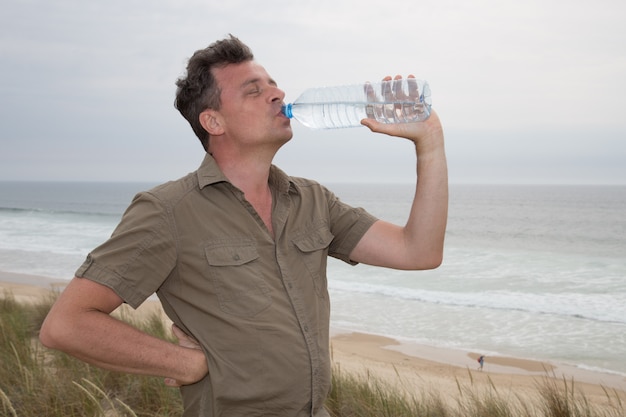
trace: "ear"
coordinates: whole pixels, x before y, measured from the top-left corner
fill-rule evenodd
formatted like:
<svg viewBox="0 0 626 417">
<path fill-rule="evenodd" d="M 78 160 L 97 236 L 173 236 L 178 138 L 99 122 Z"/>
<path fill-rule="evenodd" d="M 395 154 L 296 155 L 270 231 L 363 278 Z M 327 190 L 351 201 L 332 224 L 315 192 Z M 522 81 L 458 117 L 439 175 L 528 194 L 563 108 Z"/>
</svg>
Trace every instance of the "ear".
<svg viewBox="0 0 626 417">
<path fill-rule="evenodd" d="M 223 134 L 224 130 L 222 125 L 220 116 L 218 112 L 212 109 L 207 109 L 199 114 L 199 120 L 204 129 L 212 136 L 218 136 Z"/>
</svg>

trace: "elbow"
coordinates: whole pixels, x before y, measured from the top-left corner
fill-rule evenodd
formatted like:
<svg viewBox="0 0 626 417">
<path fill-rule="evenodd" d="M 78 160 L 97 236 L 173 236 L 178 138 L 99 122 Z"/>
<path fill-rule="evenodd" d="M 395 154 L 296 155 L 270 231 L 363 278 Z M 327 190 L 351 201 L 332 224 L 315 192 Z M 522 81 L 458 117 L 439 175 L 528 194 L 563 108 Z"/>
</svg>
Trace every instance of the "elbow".
<svg viewBox="0 0 626 417">
<path fill-rule="evenodd" d="M 443 262 L 443 247 L 439 250 L 432 250 L 424 253 L 420 256 L 416 256 L 413 261 L 406 269 L 411 270 L 432 270 L 438 268 Z"/>
<path fill-rule="evenodd" d="M 443 253 L 442 251 L 437 253 L 432 254 L 424 259 L 422 266 L 420 269 L 425 270 L 430 270 L 438 268 L 442 264 L 443 260 Z"/>
<path fill-rule="evenodd" d="M 51 325 L 49 323 L 49 318 L 46 318 L 39 332 L 39 340 L 42 345 L 47 348 L 54 348 L 55 344 L 54 340 L 55 340 L 54 336 L 50 329 Z"/>
<path fill-rule="evenodd" d="M 432 258 L 431 263 L 431 264 L 428 269 L 435 269 L 439 267 L 443 262 L 443 251 L 442 251 Z"/>
<path fill-rule="evenodd" d="M 62 350 L 63 343 L 62 343 L 64 339 L 63 334 L 63 325 L 59 323 L 55 318 L 48 315 L 44 321 L 40 330 L 39 335 L 39 340 L 42 345 L 47 348 L 53 349 Z"/>
</svg>

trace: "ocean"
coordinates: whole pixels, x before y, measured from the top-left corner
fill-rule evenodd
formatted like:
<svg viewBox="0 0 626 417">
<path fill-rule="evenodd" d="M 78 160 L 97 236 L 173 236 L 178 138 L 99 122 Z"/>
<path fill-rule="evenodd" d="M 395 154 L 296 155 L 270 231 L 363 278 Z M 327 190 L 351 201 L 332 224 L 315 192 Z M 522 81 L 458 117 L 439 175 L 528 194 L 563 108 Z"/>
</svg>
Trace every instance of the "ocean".
<svg viewBox="0 0 626 417">
<path fill-rule="evenodd" d="M 430 271 L 398 271 L 359 265 L 354 267 L 332 259 L 329 264 L 329 289 L 332 306 L 332 327 L 376 334 L 427 345 L 561 363 L 626 376 L 626 186 L 452 185 L 444 262 L 440 268 Z M 134 194 L 155 184 L 123 183 L 62 183 L 0 182 L 0 270 L 69 280 L 88 252 L 109 236 Z M 401 224 L 406 221 L 414 187 L 406 184 L 325 184 L 346 202 L 363 207 L 380 218 Z"/>
</svg>

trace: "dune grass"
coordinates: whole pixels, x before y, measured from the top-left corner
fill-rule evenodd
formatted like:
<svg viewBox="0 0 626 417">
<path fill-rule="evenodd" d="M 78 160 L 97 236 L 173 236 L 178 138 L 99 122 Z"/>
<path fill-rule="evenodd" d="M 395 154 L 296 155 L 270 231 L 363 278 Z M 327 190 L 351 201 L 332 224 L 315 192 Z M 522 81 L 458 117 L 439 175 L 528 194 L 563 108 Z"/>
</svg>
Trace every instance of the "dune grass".
<svg viewBox="0 0 626 417">
<path fill-rule="evenodd" d="M 0 416 L 21 417 L 70 417 L 181 416 L 182 403 L 177 389 L 166 387 L 160 378 L 138 376 L 106 371 L 86 364 L 62 353 L 43 348 L 37 340 L 38 330 L 55 298 L 54 294 L 36 304 L 18 303 L 10 293 L 6 292 L 0 296 Z M 501 393 L 493 383 L 486 388 L 472 382 L 467 387 L 457 381 L 458 392 L 455 398 L 446 398 L 438 392 L 423 391 L 416 395 L 407 395 L 405 391 L 392 388 L 384 382 L 370 375 L 363 377 L 345 373 L 337 366 L 333 371 L 333 387 L 327 402 L 327 408 L 333 417 L 398 417 L 403 416 L 450 417 L 626 417 L 626 408 L 618 392 L 605 390 L 607 401 L 603 406 L 590 403 L 575 387 L 574 382 L 546 378 L 537 387 L 537 393 L 533 400 Z M 160 316 L 156 313 L 143 322 L 124 317 L 130 323 L 153 335 L 167 339 L 171 337 Z"/>
<path fill-rule="evenodd" d="M 107 371 L 87 364 L 62 353 L 46 349 L 38 342 L 37 333 L 53 301 L 53 296 L 34 305 L 19 303 L 9 294 L 5 293 L 0 302 L 0 416 L 23 417 L 47 416 L 52 417 L 87 416 L 181 416 L 182 404 L 178 390 L 164 386 L 161 378 L 139 376 Z M 143 322 L 132 323 L 150 333 L 165 338 L 167 333 L 162 320 L 156 315 Z"/>
</svg>

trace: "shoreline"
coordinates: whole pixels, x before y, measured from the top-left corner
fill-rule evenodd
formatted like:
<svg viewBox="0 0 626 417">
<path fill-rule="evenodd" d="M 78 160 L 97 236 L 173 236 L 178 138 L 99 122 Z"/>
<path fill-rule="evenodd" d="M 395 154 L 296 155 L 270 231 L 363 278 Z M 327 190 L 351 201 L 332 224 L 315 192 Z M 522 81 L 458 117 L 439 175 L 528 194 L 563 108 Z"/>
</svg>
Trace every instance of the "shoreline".
<svg viewBox="0 0 626 417">
<path fill-rule="evenodd" d="M 380 349 L 392 352 L 397 352 L 408 357 L 424 360 L 437 364 L 460 368 L 464 370 L 475 371 L 487 374 L 516 375 L 536 377 L 546 377 L 598 385 L 626 392 L 626 376 L 618 372 L 614 372 L 581 368 L 575 365 L 551 361 L 546 361 L 482 352 L 437 346 L 432 346 L 409 341 L 402 341 L 393 337 L 345 330 L 332 330 L 331 341 L 349 340 L 354 343 L 369 343 L 378 345 Z M 478 359 L 481 355 L 485 356 L 483 371 L 478 370 Z"/>
<path fill-rule="evenodd" d="M 486 355 L 483 371 L 478 370 L 477 358 L 484 353 L 424 345 L 380 335 L 361 333 L 346 329 L 332 328 L 331 333 L 331 352 L 333 364 L 342 371 L 376 378 L 412 393 L 421 390 L 435 389 L 439 392 L 459 395 L 459 387 L 477 384 L 494 385 L 501 388 L 530 393 L 535 392 L 543 379 L 548 378 L 569 386 L 573 385 L 590 399 L 603 403 L 607 401 L 607 391 L 618 393 L 626 400 L 626 376 L 581 368 L 572 365 L 499 355 Z M 0 271 L 0 291 L 9 291 L 19 301 L 37 301 L 49 291 L 60 291 L 68 281 L 33 275 Z M 135 314 L 162 310 L 157 300 L 148 300 Z"/>
</svg>

